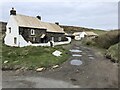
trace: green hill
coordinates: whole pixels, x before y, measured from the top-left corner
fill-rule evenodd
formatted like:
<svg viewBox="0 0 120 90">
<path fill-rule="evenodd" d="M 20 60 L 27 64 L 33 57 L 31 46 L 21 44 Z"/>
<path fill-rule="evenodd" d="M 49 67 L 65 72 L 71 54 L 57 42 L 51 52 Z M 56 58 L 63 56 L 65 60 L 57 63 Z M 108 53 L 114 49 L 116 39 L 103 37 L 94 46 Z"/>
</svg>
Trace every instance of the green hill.
<svg viewBox="0 0 120 90">
<path fill-rule="evenodd" d="M 93 32 L 98 34 L 99 35 L 104 33 L 108 31 L 96 29 L 87 28 L 74 26 L 70 26 L 60 25 L 61 29 L 62 27 L 66 33 L 72 33 L 76 32 L 89 31 L 93 31 Z"/>
</svg>

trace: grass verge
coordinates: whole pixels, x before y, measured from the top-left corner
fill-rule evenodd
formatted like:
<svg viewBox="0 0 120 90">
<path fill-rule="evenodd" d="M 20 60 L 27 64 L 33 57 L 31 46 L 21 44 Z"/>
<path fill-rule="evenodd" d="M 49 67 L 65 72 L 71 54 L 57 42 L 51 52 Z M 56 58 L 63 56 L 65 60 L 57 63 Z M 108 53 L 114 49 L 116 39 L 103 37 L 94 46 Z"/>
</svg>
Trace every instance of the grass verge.
<svg viewBox="0 0 120 90">
<path fill-rule="evenodd" d="M 60 46 L 52 47 L 37 47 L 31 46 L 19 48 L 17 47 L 9 47 L 5 45 L 3 45 L 2 48 L 2 69 L 18 69 L 23 68 L 30 69 L 34 69 L 38 68 L 43 67 L 47 68 L 52 66 L 58 64 L 58 65 L 62 63 L 68 59 L 69 55 L 68 52 L 70 52 L 66 50 Z M 52 52 L 56 51 L 54 50 L 58 50 L 62 52 L 62 55 L 59 57 L 55 57 L 57 56 L 52 55 Z M 4 62 L 7 61 L 7 63 Z"/>
</svg>

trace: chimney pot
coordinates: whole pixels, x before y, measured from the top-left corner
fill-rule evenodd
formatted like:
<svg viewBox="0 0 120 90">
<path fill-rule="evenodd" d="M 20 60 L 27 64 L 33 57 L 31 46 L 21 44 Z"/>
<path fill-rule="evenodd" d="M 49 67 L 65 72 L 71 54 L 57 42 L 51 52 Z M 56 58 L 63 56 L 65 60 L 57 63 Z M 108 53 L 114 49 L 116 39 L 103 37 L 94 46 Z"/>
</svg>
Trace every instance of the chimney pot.
<svg viewBox="0 0 120 90">
<path fill-rule="evenodd" d="M 37 15 L 39 16 L 35 16 L 40 20 L 41 20 L 41 16 Z"/>
<path fill-rule="evenodd" d="M 12 10 L 10 10 L 10 15 L 16 15 L 16 11 L 12 6 Z"/>
<path fill-rule="evenodd" d="M 59 22 L 55 22 L 56 25 L 59 25 Z"/>
</svg>

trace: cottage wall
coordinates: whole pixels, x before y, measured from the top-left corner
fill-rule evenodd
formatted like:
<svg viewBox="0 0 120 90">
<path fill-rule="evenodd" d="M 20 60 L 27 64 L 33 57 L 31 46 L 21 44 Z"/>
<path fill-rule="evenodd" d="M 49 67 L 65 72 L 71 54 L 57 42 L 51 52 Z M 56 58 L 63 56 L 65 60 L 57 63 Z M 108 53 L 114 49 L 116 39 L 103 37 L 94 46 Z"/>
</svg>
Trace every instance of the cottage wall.
<svg viewBox="0 0 120 90">
<path fill-rule="evenodd" d="M 19 38 L 18 27 L 16 22 L 14 18 L 14 16 L 10 16 L 10 18 L 7 24 L 6 29 L 6 34 L 5 32 L 6 35 L 4 39 L 4 43 L 7 45 L 14 46 L 18 46 L 19 44 Z M 16 43 L 15 45 L 14 38 L 16 38 Z"/>
<path fill-rule="evenodd" d="M 30 41 L 32 43 L 41 43 L 42 42 L 41 39 L 42 41 L 41 36 L 44 34 L 46 34 L 46 30 L 44 29 L 31 28 L 25 27 L 19 27 L 19 34 L 23 36 L 23 37 L 27 42 Z M 32 33 L 31 35 L 31 30 L 34 30 L 34 36 Z M 44 43 L 46 42 L 45 40 Z"/>
<path fill-rule="evenodd" d="M 51 32 L 47 32 L 48 41 L 51 41 L 53 36 L 54 38 L 54 42 L 56 42 L 67 41 L 66 36 L 65 37 L 64 33 L 59 33 Z M 60 39 L 61 36 L 61 41 Z"/>
<path fill-rule="evenodd" d="M 19 34 L 23 36 L 23 37 L 27 42 L 30 41 L 32 43 L 46 43 L 52 40 L 52 38 L 54 38 L 54 42 L 56 42 L 67 41 L 66 36 L 65 37 L 64 33 L 60 33 L 50 32 L 46 32 L 46 30 L 44 29 L 39 29 L 31 28 L 23 27 L 19 27 Z M 31 30 L 34 30 L 35 31 L 35 35 L 31 35 Z M 44 33 L 45 34 L 44 38 L 42 37 L 41 39 L 41 37 Z M 60 39 L 61 36 L 61 41 Z"/>
</svg>

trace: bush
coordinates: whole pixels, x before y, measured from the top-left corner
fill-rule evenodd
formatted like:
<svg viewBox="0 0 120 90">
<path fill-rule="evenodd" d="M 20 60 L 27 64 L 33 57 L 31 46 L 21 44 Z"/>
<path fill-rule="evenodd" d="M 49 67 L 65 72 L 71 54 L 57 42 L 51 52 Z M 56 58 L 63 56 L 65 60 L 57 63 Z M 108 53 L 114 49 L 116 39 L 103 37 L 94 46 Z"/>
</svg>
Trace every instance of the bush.
<svg viewBox="0 0 120 90">
<path fill-rule="evenodd" d="M 119 47 L 120 43 L 116 43 L 118 44 L 113 45 L 107 50 L 106 57 L 110 59 L 114 62 L 119 62 L 119 58 L 120 60 L 119 55 L 119 50 L 118 45 Z"/>
<path fill-rule="evenodd" d="M 89 46 L 95 46 L 97 44 L 91 39 L 87 38 L 83 40 L 82 39 L 82 43 Z"/>
</svg>

